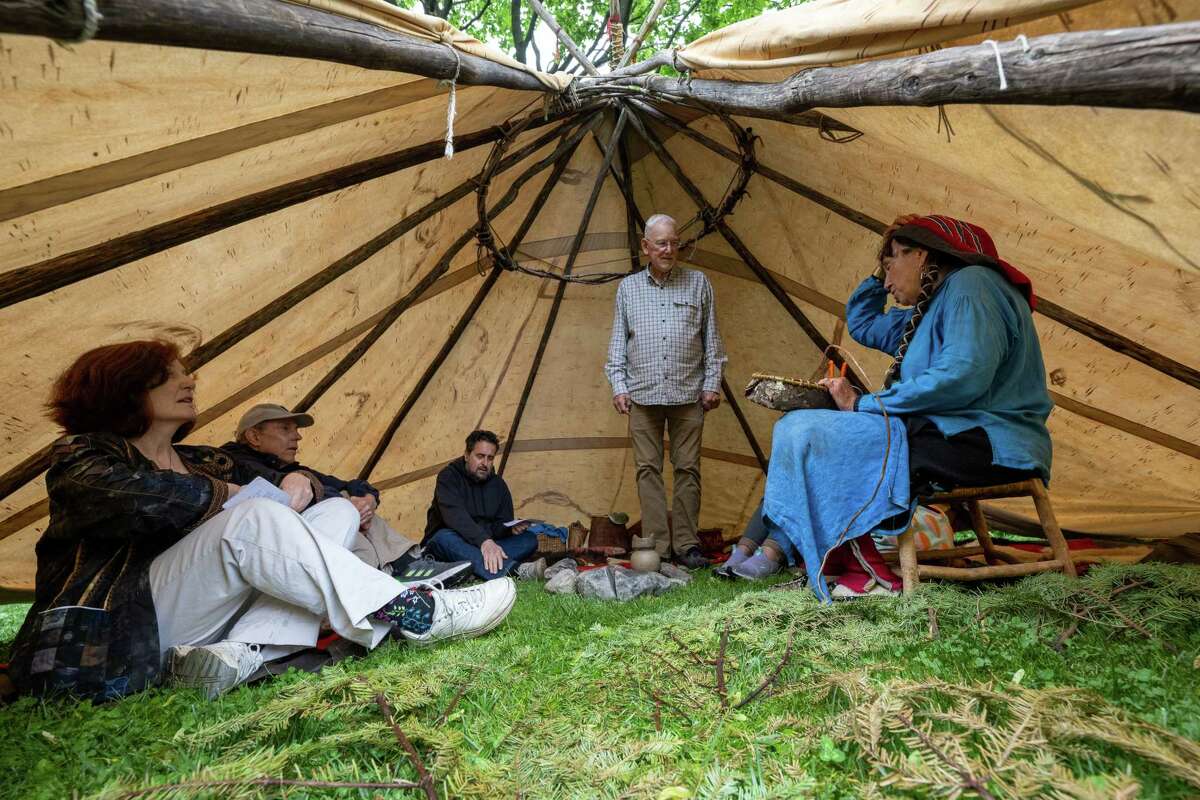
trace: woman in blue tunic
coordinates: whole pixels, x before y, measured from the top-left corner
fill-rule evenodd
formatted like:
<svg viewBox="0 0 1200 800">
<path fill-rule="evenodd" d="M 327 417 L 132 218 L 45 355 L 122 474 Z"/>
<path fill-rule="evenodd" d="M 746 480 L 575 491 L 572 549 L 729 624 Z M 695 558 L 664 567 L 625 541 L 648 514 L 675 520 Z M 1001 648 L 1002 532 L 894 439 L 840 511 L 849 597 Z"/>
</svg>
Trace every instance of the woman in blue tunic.
<svg viewBox="0 0 1200 800">
<path fill-rule="evenodd" d="M 1045 423 L 1053 406 L 1045 386 L 1045 370 L 1032 315 L 1035 300 L 1029 278 L 1000 258 L 989 235 L 980 227 L 948 216 L 900 217 L 885 233 L 878 271 L 859 284 L 846 306 L 848 329 L 855 341 L 895 356 L 881 391 L 860 396 L 846 378 L 823 379 L 839 411 L 792 411 L 777 422 L 764 503 L 732 557 L 731 573 L 751 579 L 775 571 L 784 560 L 804 563 L 812 586 L 820 599 L 898 592 L 901 580 L 884 563 L 867 533 L 900 533 L 907 525 L 917 496 L 932 489 L 1001 483 L 1037 476 L 1049 481 L 1052 445 Z M 840 574 L 831 596 L 821 574 Z M 903 308 L 885 309 L 888 294 Z"/>
</svg>

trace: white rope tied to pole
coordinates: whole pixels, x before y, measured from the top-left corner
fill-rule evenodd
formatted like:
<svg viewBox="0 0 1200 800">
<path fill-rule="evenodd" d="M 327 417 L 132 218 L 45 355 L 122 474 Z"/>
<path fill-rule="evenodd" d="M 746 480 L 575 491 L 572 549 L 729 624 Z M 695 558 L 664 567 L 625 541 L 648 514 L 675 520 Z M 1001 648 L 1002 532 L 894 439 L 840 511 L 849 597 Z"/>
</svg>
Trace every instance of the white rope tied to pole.
<svg viewBox="0 0 1200 800">
<path fill-rule="evenodd" d="M 459 78 L 461 69 L 461 57 L 452 44 L 446 43 L 455 59 L 456 66 L 453 78 L 448 81 L 440 81 L 439 86 L 448 84 L 449 88 L 444 156 L 448 161 L 454 157 L 454 122 L 456 114 L 456 83 Z"/>
<path fill-rule="evenodd" d="M 61 45 L 77 44 L 84 43 L 94 38 L 98 31 L 100 23 L 103 19 L 103 15 L 99 11 L 96 0 L 82 0 L 83 21 L 79 34 L 72 39 L 56 40 Z"/>
<path fill-rule="evenodd" d="M 991 45 L 995 54 L 1000 83 L 999 87 L 1001 91 L 1007 90 L 1007 82 L 1000 53 L 998 44 L 995 40 L 989 39 L 981 43 Z"/>
</svg>

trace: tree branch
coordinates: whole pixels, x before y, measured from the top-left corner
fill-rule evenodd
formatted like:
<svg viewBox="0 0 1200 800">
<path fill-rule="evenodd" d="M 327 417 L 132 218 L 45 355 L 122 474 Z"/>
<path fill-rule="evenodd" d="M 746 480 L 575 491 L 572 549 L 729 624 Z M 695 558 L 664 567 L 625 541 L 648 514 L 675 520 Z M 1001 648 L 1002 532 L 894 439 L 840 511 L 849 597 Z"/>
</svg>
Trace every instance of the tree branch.
<svg viewBox="0 0 1200 800">
<path fill-rule="evenodd" d="M 545 92 L 545 86 L 532 74 L 465 53 L 452 54 L 447 46 L 297 3 L 261 2 L 249 3 L 238 0 L 196 0 L 184 4 L 170 0 L 103 0 L 96 39 L 312 59 L 348 64 L 369 69 L 391 70 L 440 79 L 452 79 L 457 73 L 460 85 L 490 85 Z M 64 0 L 52 3 L 41 0 L 6 0 L 0 4 L 0 33 L 12 33 L 62 39 L 77 39 L 84 27 L 83 0 Z"/>
<path fill-rule="evenodd" d="M 730 114 L 786 121 L 814 107 L 923 106 L 958 104 L 1000 104 L 1067 105 L 1200 111 L 1200 21 L 1128 29 L 1055 34 L 1030 39 L 1028 52 L 1016 41 L 999 45 L 1007 87 L 1001 89 L 995 53 L 990 46 L 979 45 L 948 48 L 921 55 L 804 70 L 779 83 L 743 83 L 708 80 L 681 81 L 660 76 L 606 78 L 580 81 L 580 97 L 596 86 L 611 94 L 614 87 L 628 87 L 633 93 L 658 92 L 679 102 L 692 101 Z"/>
</svg>

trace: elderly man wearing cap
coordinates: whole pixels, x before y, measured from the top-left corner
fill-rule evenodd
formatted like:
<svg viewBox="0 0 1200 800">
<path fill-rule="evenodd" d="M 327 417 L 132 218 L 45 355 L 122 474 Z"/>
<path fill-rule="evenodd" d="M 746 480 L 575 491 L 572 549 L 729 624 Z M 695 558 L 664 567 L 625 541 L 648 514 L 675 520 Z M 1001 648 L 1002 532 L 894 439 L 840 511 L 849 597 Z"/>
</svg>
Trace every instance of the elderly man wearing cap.
<svg viewBox="0 0 1200 800">
<path fill-rule="evenodd" d="M 379 491 L 365 480 L 346 480 L 320 472 L 297 462 L 299 444 L 303 437 L 299 429 L 314 425 L 314 417 L 305 413 L 293 413 L 279 404 L 259 404 L 248 410 L 238 423 L 235 441 L 221 446 L 242 468 L 279 485 L 293 497 L 293 506 L 340 496 L 349 500 L 360 513 L 360 534 L 351 549 L 365 563 L 393 574 L 402 582 L 438 582 L 446 586 L 454 585 L 470 575 L 471 565 L 468 561 L 440 562 L 420 557 L 420 548 L 412 541 L 401 535 L 376 514 L 379 502 Z M 297 481 L 280 482 L 281 474 L 301 474 L 308 478 L 307 485 Z"/>
</svg>

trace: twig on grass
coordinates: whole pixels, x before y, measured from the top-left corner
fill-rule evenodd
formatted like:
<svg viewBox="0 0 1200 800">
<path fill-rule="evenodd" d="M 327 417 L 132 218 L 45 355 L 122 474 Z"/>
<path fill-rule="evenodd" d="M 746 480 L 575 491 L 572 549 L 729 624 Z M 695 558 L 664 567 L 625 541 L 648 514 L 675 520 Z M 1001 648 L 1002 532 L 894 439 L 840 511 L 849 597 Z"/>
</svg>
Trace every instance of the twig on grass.
<svg viewBox="0 0 1200 800">
<path fill-rule="evenodd" d="M 709 663 L 700 658 L 699 654 L 684 642 L 672 631 L 668 631 L 667 635 L 671 639 L 679 646 L 680 650 L 692 660 L 696 664 L 701 667 L 707 667 Z"/>
<path fill-rule="evenodd" d="M 655 702 L 657 706 L 665 707 L 673 711 L 681 717 L 690 725 L 692 721 L 691 717 L 682 709 L 677 705 L 668 700 L 656 690 L 648 690 L 640 683 L 635 681 L 634 687 Z"/>
<path fill-rule="evenodd" d="M 395 721 L 391 707 L 382 692 L 376 692 L 375 700 L 388 724 L 392 729 L 397 740 L 408 756 L 418 775 L 417 788 L 422 789 L 428 800 L 438 800 L 437 794 L 432 775 L 427 770 L 416 749 L 400 727 Z"/>
<path fill-rule="evenodd" d="M 482 667 L 477 667 L 467 679 L 462 682 L 448 704 L 435 723 L 438 726 L 444 725 L 447 721 L 459 702 L 482 669 Z"/>
<path fill-rule="evenodd" d="M 715 690 L 719 697 L 722 709 L 729 707 L 725 675 L 725 664 L 729 633 L 729 623 L 727 619 L 722 630 L 717 658 L 713 661 L 716 683 Z"/>
<path fill-rule="evenodd" d="M 773 671 L 749 694 L 735 705 L 734 710 L 740 709 L 752 702 L 773 685 L 791 658 L 795 632 L 796 627 L 792 626 L 789 631 L 788 641 L 783 655 Z"/>
<path fill-rule="evenodd" d="M 995 796 L 987 789 L 985 783 L 970 772 L 970 770 L 960 765 L 943 752 L 926 733 L 916 726 L 912 722 L 905 714 L 899 713 L 896 718 L 911 731 L 945 764 L 958 774 L 963 787 L 972 789 L 984 800 L 996 800 Z"/>
<path fill-rule="evenodd" d="M 1051 648 L 1060 653 L 1065 649 L 1066 642 L 1078 631 L 1080 621 L 1074 618 L 1069 625 L 1060 632 Z"/>
</svg>

